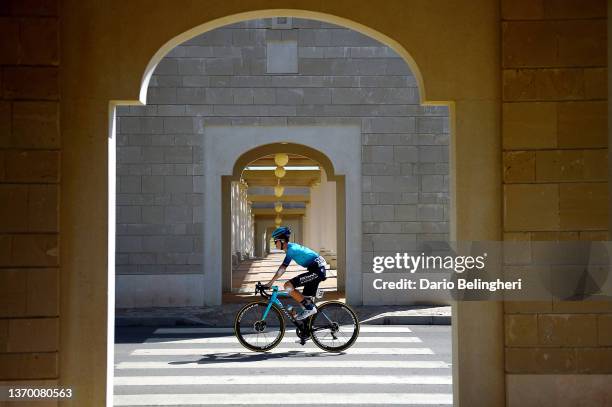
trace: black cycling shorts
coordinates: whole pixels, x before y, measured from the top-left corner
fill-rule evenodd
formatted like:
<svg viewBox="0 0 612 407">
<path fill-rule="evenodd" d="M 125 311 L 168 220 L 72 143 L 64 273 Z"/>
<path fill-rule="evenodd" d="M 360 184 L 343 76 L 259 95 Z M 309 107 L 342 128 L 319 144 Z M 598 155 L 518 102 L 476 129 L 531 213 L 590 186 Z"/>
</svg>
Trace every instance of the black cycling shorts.
<svg viewBox="0 0 612 407">
<path fill-rule="evenodd" d="M 304 288 L 302 294 L 305 296 L 315 296 L 319 283 L 326 279 L 326 268 L 325 270 L 326 263 L 323 257 L 317 257 L 307 268 L 308 271 L 297 276 L 289 280 L 293 286 L 295 288 L 303 286 Z"/>
</svg>

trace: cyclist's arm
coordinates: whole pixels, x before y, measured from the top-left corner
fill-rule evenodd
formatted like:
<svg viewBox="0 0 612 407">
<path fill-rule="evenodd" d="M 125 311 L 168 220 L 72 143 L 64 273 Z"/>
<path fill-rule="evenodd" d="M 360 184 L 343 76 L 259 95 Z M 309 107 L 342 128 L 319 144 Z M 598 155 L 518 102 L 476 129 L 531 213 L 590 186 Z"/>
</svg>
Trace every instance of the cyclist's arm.
<svg viewBox="0 0 612 407">
<path fill-rule="evenodd" d="M 269 287 L 271 287 L 276 280 L 282 276 L 286 270 L 287 267 L 284 263 L 280 265 L 277 271 L 270 282 L 266 285 Z"/>
<path fill-rule="evenodd" d="M 291 256 L 286 255 L 282 263 L 279 267 L 277 271 L 272 279 L 266 286 L 271 287 L 276 280 L 282 276 L 286 270 L 286 269 L 292 260 Z"/>
</svg>

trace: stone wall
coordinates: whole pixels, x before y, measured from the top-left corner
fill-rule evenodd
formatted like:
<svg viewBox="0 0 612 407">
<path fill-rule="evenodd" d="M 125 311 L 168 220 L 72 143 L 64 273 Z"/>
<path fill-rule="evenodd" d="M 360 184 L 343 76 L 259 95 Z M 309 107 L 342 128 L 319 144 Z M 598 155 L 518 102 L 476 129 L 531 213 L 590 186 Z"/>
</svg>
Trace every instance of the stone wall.
<svg viewBox="0 0 612 407">
<path fill-rule="evenodd" d="M 606 2 L 602 0 L 570 1 L 527 1 L 503 0 L 502 6 L 503 151 L 504 189 L 504 239 L 509 240 L 608 240 L 608 158 L 607 119 Z M 521 405 L 523 391 L 529 383 L 538 383 L 543 387 L 562 386 L 546 377 L 535 378 L 524 374 L 575 374 L 612 373 L 612 303 L 584 303 L 556 302 L 552 301 L 535 303 L 505 303 L 506 367 L 510 405 Z M 575 386 L 580 386 L 581 379 L 574 378 Z"/>
<path fill-rule="evenodd" d="M 197 252 L 201 248 L 202 206 L 205 199 L 197 188 L 198 178 L 204 176 L 202 165 L 202 142 L 208 125 L 281 125 L 286 126 L 344 124 L 358 124 L 362 130 L 362 148 L 364 259 L 366 263 L 375 250 L 395 251 L 418 239 L 448 239 L 448 112 L 446 107 L 420 106 L 416 80 L 404 61 L 389 48 L 357 32 L 317 21 L 292 19 L 292 29 L 270 29 L 273 20 L 255 20 L 224 27 L 199 36 L 173 49 L 157 66 L 148 89 L 147 106 L 122 107 L 118 112 L 117 274 L 201 273 L 202 264 L 171 253 L 178 250 L 182 253 Z M 265 57 L 274 52 L 285 52 L 286 64 Z"/>
<path fill-rule="evenodd" d="M 58 251 L 59 233 L 60 141 L 59 120 L 59 62 L 58 4 L 53 0 L 32 2 L 15 0 L 0 2 L 0 253 L 0 380 L 23 379 L 58 379 L 59 322 L 59 273 L 60 261 Z M 45 383 L 52 385 L 54 380 Z"/>
</svg>

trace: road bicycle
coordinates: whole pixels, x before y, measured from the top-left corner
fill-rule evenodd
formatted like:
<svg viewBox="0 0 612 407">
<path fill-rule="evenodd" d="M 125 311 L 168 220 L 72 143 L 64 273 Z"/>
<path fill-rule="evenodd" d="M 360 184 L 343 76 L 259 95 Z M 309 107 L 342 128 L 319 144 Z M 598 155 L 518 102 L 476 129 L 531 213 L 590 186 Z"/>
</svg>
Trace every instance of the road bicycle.
<svg viewBox="0 0 612 407">
<path fill-rule="evenodd" d="M 359 334 L 359 321 L 354 312 L 344 303 L 337 301 L 330 301 L 317 305 L 318 312 L 302 320 L 296 320 L 290 309 L 284 306 L 278 297 L 290 297 L 286 291 L 279 291 L 278 286 L 273 286 L 271 291 L 258 281 L 255 288 L 255 295 L 259 294 L 268 300 L 252 302 L 242 307 L 236 316 L 234 324 L 235 335 L 241 344 L 250 350 L 260 352 L 269 351 L 281 343 L 285 332 L 285 322 L 282 314 L 283 312 L 296 327 L 296 333 L 302 346 L 309 338 L 320 348 L 329 352 L 341 352 L 354 344 Z M 316 295 L 313 301 L 323 296 Z"/>
</svg>

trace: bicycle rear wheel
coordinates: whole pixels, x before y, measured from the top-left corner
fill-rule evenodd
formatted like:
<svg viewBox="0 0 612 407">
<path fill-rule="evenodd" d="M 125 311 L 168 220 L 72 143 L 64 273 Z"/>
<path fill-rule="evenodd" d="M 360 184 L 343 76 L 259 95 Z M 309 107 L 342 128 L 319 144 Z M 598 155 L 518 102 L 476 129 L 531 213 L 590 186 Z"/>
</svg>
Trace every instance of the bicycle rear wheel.
<svg viewBox="0 0 612 407">
<path fill-rule="evenodd" d="M 272 306 L 264 322 L 263 316 L 268 305 L 268 303 L 262 301 L 246 304 L 238 313 L 235 318 L 234 327 L 235 334 L 240 343 L 247 348 L 253 351 L 262 352 L 271 350 L 281 342 L 285 331 L 284 319 L 277 307 Z"/>
<path fill-rule="evenodd" d="M 353 311 L 343 303 L 336 301 L 329 301 L 318 307 L 318 312 L 311 317 L 310 324 L 311 337 L 314 343 L 323 350 L 331 352 L 340 352 L 352 346 L 356 340 L 359 334 L 359 322 L 357 317 Z"/>
</svg>

